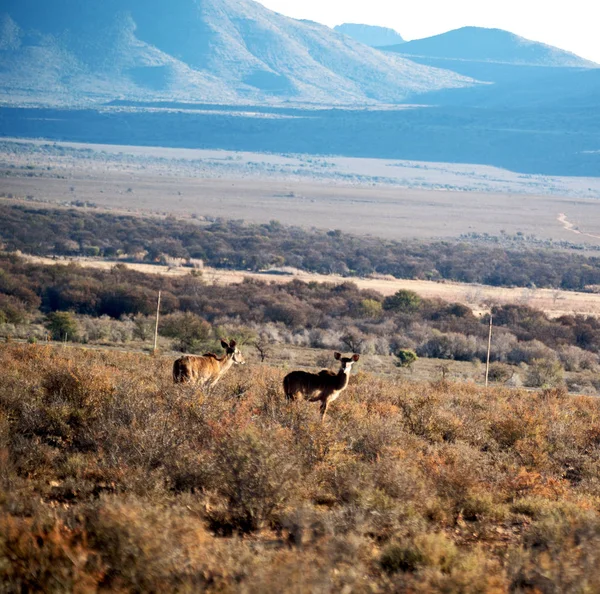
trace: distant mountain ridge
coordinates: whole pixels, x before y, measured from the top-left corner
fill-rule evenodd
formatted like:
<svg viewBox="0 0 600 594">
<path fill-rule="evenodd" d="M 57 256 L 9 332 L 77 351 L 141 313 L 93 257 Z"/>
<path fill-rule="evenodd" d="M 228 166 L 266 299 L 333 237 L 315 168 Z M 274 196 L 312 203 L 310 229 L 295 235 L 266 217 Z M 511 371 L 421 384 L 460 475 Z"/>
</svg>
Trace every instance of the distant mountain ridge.
<svg viewBox="0 0 600 594">
<path fill-rule="evenodd" d="M 220 103 L 287 102 L 348 105 L 402 102 L 417 95 L 439 89 L 472 85 L 476 82 L 458 74 L 421 65 L 398 55 L 382 53 L 317 23 L 295 20 L 273 12 L 251 0 L 106 0 L 95 2 L 76 0 L 5 0 L 0 11 L 0 102 L 38 101 L 54 104 L 67 104 L 79 101 L 117 99 L 202 101 Z"/>
<path fill-rule="evenodd" d="M 397 53 L 424 65 L 448 69 L 466 76 L 494 84 L 465 89 L 435 91 L 422 98 L 424 102 L 439 105 L 468 105 L 477 107 L 530 109 L 542 106 L 553 106 L 560 109 L 569 109 L 575 105 L 592 109 L 599 101 L 599 91 L 600 69 L 599 65 L 556 47 L 526 39 L 503 30 L 472 27 L 466 27 L 439 35 L 381 49 L 387 52 Z"/>
<path fill-rule="evenodd" d="M 399 33 L 391 28 L 361 24 L 347 23 L 335 26 L 334 30 L 338 32 L 349 36 L 359 42 L 372 47 L 380 47 L 401 44 L 405 41 Z"/>
<path fill-rule="evenodd" d="M 384 49 L 410 57 L 414 56 L 458 60 L 501 63 L 517 65 L 563 67 L 598 67 L 598 65 L 567 51 L 542 43 L 530 40 L 501 29 L 474 27 L 464 27 L 438 35 L 408 42 Z"/>
</svg>

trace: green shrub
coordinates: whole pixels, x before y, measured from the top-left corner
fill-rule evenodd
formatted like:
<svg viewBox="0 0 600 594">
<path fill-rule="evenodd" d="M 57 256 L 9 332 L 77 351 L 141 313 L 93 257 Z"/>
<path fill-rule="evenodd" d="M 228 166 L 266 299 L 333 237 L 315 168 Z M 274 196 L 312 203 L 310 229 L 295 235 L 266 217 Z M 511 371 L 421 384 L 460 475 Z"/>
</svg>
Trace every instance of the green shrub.
<svg viewBox="0 0 600 594">
<path fill-rule="evenodd" d="M 48 314 L 47 319 L 46 326 L 50 332 L 54 340 L 73 340 L 77 332 L 77 323 L 73 315 L 70 312 L 59 311 Z"/>
<path fill-rule="evenodd" d="M 489 380 L 495 382 L 502 383 L 506 382 L 513 377 L 514 373 L 514 368 L 506 364 L 498 362 L 494 362 L 490 364 L 488 376 Z"/>
<path fill-rule="evenodd" d="M 415 312 L 420 308 L 422 300 L 420 296 L 413 291 L 403 289 L 398 291 L 394 295 L 384 298 L 383 307 L 386 310 L 393 311 L 397 313 L 411 313 Z"/>
<path fill-rule="evenodd" d="M 395 352 L 395 356 L 399 360 L 395 362 L 396 366 L 401 367 L 410 368 L 418 359 L 417 354 L 411 349 L 401 349 Z"/>
<path fill-rule="evenodd" d="M 161 335 L 175 339 L 174 349 L 184 352 L 197 352 L 205 349 L 212 335 L 212 328 L 210 324 L 198 315 L 190 312 L 178 312 L 164 316 L 160 322 L 159 331 Z"/>
<path fill-rule="evenodd" d="M 386 573 L 408 572 L 412 572 L 416 571 L 423 565 L 425 560 L 423 554 L 415 547 L 405 546 L 398 544 L 391 544 L 386 546 L 382 553 L 379 561 L 381 566 Z"/>
</svg>

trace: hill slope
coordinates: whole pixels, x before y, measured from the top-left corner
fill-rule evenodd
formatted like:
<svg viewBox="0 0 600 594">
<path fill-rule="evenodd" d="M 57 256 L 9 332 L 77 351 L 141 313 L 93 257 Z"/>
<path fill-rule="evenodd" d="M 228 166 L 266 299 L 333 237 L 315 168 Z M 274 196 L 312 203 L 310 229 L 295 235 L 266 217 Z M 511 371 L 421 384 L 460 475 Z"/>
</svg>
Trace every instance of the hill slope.
<svg viewBox="0 0 600 594">
<path fill-rule="evenodd" d="M 424 65 L 446 68 L 460 74 L 495 84 L 462 89 L 432 92 L 422 101 L 444 105 L 467 105 L 479 107 L 530 109 L 537 109 L 541 106 L 571 112 L 576 108 L 597 110 L 600 69 L 597 64 L 555 47 L 525 39 L 503 30 L 466 27 L 440 35 L 381 49 L 403 55 Z"/>
<path fill-rule="evenodd" d="M 161 0 L 107 0 L 101 3 L 81 3 L 74 0 L 57 0 L 50 6 L 42 0 L 8 0 L 0 17 L 0 85 L 6 102 L 29 100 L 56 103 L 68 103 L 79 100 L 123 98 L 136 99 L 175 99 L 235 103 L 267 101 L 344 104 L 400 102 L 416 94 L 443 88 L 464 86 L 473 82 L 457 74 L 420 65 L 395 54 L 382 54 L 320 24 L 295 20 L 270 11 L 252 0 L 181 0 L 174 4 Z"/>
<path fill-rule="evenodd" d="M 361 24 L 345 23 L 334 27 L 335 31 L 349 36 L 359 42 L 372 47 L 377 47 L 393 45 L 404 43 L 404 40 L 399 33 L 390 28 Z"/>
<path fill-rule="evenodd" d="M 571 67 L 596 67 L 597 65 L 574 54 L 549 45 L 524 38 L 504 30 L 475 27 L 464 27 L 446 33 L 405 43 L 395 47 L 385 47 L 389 51 L 394 51 L 403 55 L 437 58 L 536 66 Z"/>
</svg>

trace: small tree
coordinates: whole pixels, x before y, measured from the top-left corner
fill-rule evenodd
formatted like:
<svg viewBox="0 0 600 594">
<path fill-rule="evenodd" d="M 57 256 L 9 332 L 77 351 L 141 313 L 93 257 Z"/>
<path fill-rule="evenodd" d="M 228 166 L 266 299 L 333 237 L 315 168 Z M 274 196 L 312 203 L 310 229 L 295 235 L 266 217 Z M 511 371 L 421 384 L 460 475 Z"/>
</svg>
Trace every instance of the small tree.
<svg viewBox="0 0 600 594">
<path fill-rule="evenodd" d="M 417 354 L 411 349 L 399 349 L 394 355 L 398 359 L 395 363 L 397 367 L 406 368 L 411 368 L 414 363 L 418 360 Z"/>
<path fill-rule="evenodd" d="M 422 301 L 420 296 L 413 291 L 403 289 L 398 291 L 393 295 L 385 298 L 383 304 L 383 308 L 387 310 L 399 313 L 413 313 L 419 309 Z"/>
<path fill-rule="evenodd" d="M 77 324 L 73 315 L 69 312 L 52 312 L 47 317 L 46 326 L 50 332 L 54 340 L 64 340 L 73 338 L 77 331 Z"/>
<path fill-rule="evenodd" d="M 340 337 L 341 343 L 349 350 L 354 353 L 360 353 L 361 349 L 365 342 L 365 336 L 356 328 L 351 328 L 347 333 Z"/>
<path fill-rule="evenodd" d="M 133 334 L 135 338 L 145 341 L 151 339 L 153 335 L 155 322 L 150 316 L 146 316 L 141 314 L 137 314 L 133 319 L 134 325 Z"/>
<path fill-rule="evenodd" d="M 269 354 L 269 341 L 265 335 L 260 335 L 254 342 L 254 346 L 257 350 L 259 354 L 261 362 L 264 362 Z"/>
<path fill-rule="evenodd" d="M 183 313 L 177 312 L 163 317 L 159 331 L 161 335 L 175 339 L 174 348 L 183 352 L 194 352 L 205 349 L 207 346 L 212 334 L 212 328 L 210 324 L 202 318 L 194 313 L 188 312 Z"/>
<path fill-rule="evenodd" d="M 500 362 L 494 362 L 490 364 L 488 377 L 490 381 L 497 382 L 506 382 L 512 378 L 514 374 L 514 367 Z"/>
</svg>

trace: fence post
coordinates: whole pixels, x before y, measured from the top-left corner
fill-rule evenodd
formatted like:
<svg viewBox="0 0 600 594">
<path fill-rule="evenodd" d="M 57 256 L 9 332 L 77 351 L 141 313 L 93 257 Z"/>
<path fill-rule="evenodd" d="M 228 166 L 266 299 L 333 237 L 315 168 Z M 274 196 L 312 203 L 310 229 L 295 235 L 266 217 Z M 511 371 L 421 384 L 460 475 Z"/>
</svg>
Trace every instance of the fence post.
<svg viewBox="0 0 600 594">
<path fill-rule="evenodd" d="M 157 304 L 156 319 L 155 328 L 153 353 L 156 354 L 157 350 L 158 332 L 159 318 L 160 312 L 161 292 L 159 289 L 158 296 Z"/>
<path fill-rule="evenodd" d="M 487 351 L 486 367 L 485 378 L 485 386 L 488 387 L 488 381 L 489 371 L 490 359 L 491 345 L 492 333 L 493 317 L 490 311 L 489 326 L 488 346 Z"/>
</svg>

